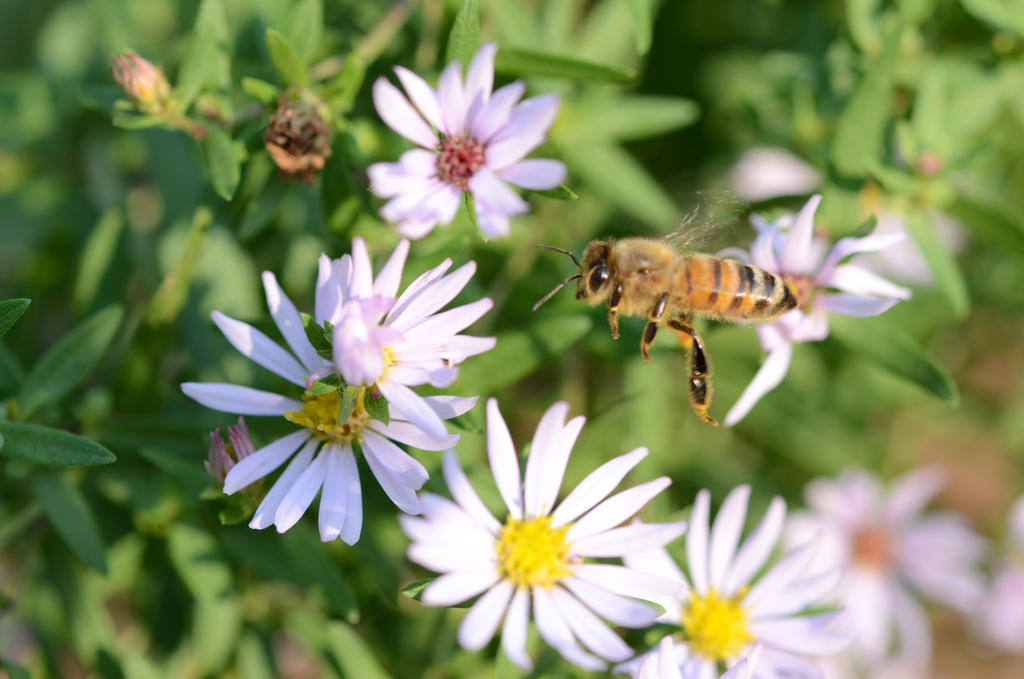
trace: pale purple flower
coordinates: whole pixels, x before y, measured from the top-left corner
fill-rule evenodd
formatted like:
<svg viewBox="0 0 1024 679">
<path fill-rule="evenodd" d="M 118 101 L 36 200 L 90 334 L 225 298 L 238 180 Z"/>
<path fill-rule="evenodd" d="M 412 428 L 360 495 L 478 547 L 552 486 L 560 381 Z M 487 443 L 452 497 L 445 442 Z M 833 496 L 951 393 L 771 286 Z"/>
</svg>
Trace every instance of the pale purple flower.
<svg viewBox="0 0 1024 679">
<path fill-rule="evenodd" d="M 725 499 L 709 532 L 710 493 L 704 489 L 697 495 L 686 537 L 686 574 L 664 549 L 628 553 L 623 562 L 633 569 L 678 583 L 679 589 L 674 595 L 653 600 L 666 610 L 658 621 L 679 627 L 679 640 L 674 649 L 683 677 L 715 677 L 722 666 L 731 667 L 760 644 L 760 655 L 752 674 L 756 679 L 773 679 L 782 675 L 794 679 L 819 677 L 820 671 L 811 658 L 837 652 L 849 646 L 849 639 L 835 629 L 836 612 L 818 612 L 839 579 L 838 569 L 811 569 L 817 545 L 813 538 L 784 553 L 778 562 L 764 569 L 783 531 L 786 509 L 783 499 L 774 497 L 763 520 L 740 545 L 740 538 L 746 518 L 750 487 L 745 485 L 735 488 Z"/>
<path fill-rule="evenodd" d="M 741 199 L 748 201 L 763 201 L 784 196 L 806 195 L 820 186 L 822 179 L 821 173 L 797 156 L 782 148 L 762 147 L 750 149 L 744 152 L 730 171 L 729 181 L 731 187 Z"/>
<path fill-rule="evenodd" d="M 719 676 L 715 674 L 702 676 L 696 666 L 690 666 L 692 671 L 684 675 L 682 668 L 684 666 L 686 650 L 685 644 L 674 643 L 673 637 L 670 635 L 663 638 L 655 650 L 645 655 L 634 678 L 639 679 L 716 679 L 753 679 L 753 671 L 756 666 L 761 647 L 757 646 L 750 654 Z"/>
<path fill-rule="evenodd" d="M 870 667 L 897 657 L 901 663 L 926 666 L 931 654 L 931 636 L 926 612 L 918 600 L 918 594 L 966 613 L 974 610 L 984 591 L 983 582 L 976 566 L 987 548 L 984 540 L 970 529 L 964 516 L 951 512 L 924 513 L 924 509 L 941 488 L 944 480 L 938 469 L 929 467 L 906 474 L 885 489 L 875 475 L 863 470 L 846 470 L 836 480 L 820 479 L 809 482 L 804 491 L 809 510 L 794 512 L 786 532 L 789 544 L 801 543 L 813 536 L 820 544 L 817 567 L 843 569 L 837 598 L 846 610 L 839 622 L 854 640 L 853 649 Z"/>
<path fill-rule="evenodd" d="M 874 252 L 859 254 L 851 261 L 857 265 L 876 272 L 893 280 L 920 287 L 935 287 L 935 279 L 930 267 L 916 242 L 908 237 L 887 248 Z M 965 248 L 967 239 L 964 227 L 960 221 L 945 213 L 933 210 L 927 213 L 929 227 L 935 230 L 938 239 L 946 250 L 952 253 L 959 253 Z M 908 220 L 905 215 L 883 206 L 877 210 L 877 226 L 873 234 L 878 235 L 893 233 L 908 234 Z"/>
<path fill-rule="evenodd" d="M 585 669 L 599 670 L 609 661 L 622 662 L 634 653 L 609 627 L 605 621 L 628 627 L 647 627 L 657 618 L 659 609 L 644 601 L 673 595 L 678 585 L 616 564 L 585 562 L 585 558 L 621 558 L 624 554 L 661 546 L 685 532 L 685 522 L 621 525 L 671 483 L 665 476 L 611 495 L 626 474 L 648 454 L 642 447 L 608 461 L 582 480 L 560 503 L 557 499 L 570 453 L 585 421 L 581 416 L 565 422 L 569 407 L 565 402 L 555 403 L 542 417 L 533 439 L 523 478 L 514 444 L 494 398 L 487 402 L 487 449 L 494 481 L 505 506 L 501 521 L 484 505 L 450 450 L 441 466 L 453 501 L 427 492 L 422 495 L 423 517 L 400 517 L 401 525 L 412 541 L 407 554 L 412 561 L 441 574 L 422 591 L 422 601 L 428 605 L 451 606 L 478 596 L 457 630 L 458 641 L 466 650 L 480 650 L 493 637 L 502 620 L 501 646 L 510 660 L 525 671 L 533 664 L 525 651 L 530 613 L 542 638 L 568 660 Z"/>
<path fill-rule="evenodd" d="M 362 525 L 361 488 L 355 453 L 360 452 L 387 496 L 404 512 L 419 513 L 421 506 L 416 493 L 428 477 L 426 468 L 394 442 L 437 452 L 454 446 L 460 435 L 449 435 L 442 422 L 469 411 L 477 397 L 434 396 L 420 397 L 400 383 L 385 392 L 383 380 L 361 389 L 348 419 L 340 422 L 341 400 L 337 389 L 318 394 L 310 390 L 314 382 L 337 371 L 333 363 L 319 354 L 307 337 L 300 314 L 270 272 L 264 272 L 263 281 L 270 313 L 290 352 L 250 325 L 215 311 L 211 317 L 231 344 L 247 357 L 302 389 L 301 399 L 238 385 L 219 383 L 183 383 L 182 392 L 205 406 L 230 413 L 281 417 L 298 426 L 294 431 L 245 456 L 225 472 L 223 492 L 230 495 L 263 478 L 288 463 L 262 501 L 249 525 L 256 530 L 274 525 L 280 533 L 292 527 L 320 493 L 319 528 L 322 541 L 339 538 L 351 545 L 359 539 Z M 404 319 L 399 331 L 414 337 L 406 342 L 418 341 L 428 366 L 447 358 L 454 363 L 494 340 L 451 337 L 452 317 L 480 316 L 456 309 L 431 317 L 432 313 L 452 299 L 474 272 L 470 264 L 445 277 L 450 260 L 420 277 L 395 301 L 408 244 L 401 242 L 374 282 L 363 242 L 353 243 L 354 255 L 332 261 L 322 256 L 314 316 L 317 323 L 340 322 L 353 291 L 362 295 L 359 308 L 374 314 L 376 300 L 391 300 L 389 318 Z M 388 399 L 389 422 L 371 417 L 366 407 L 377 389 Z M 337 346 L 360 346 L 335 332 Z M 366 346 L 373 347 L 379 339 L 370 328 Z M 436 345 L 454 340 L 455 346 L 439 350 Z M 415 372 L 417 359 L 406 354 Z M 390 331 L 381 331 L 384 340 Z"/>
<path fill-rule="evenodd" d="M 493 349 L 497 340 L 492 337 L 478 337 L 458 334 L 492 308 L 494 302 L 485 298 L 444 311 L 439 311 L 460 293 L 475 273 L 475 263 L 470 262 L 445 276 L 453 261 L 447 259 L 412 282 L 402 294 L 397 294 L 410 242 L 402 240 L 375 279 L 365 242 L 357 237 L 352 243 L 352 254 L 333 261 L 321 256 L 317 288 L 317 302 L 333 309 L 331 316 L 316 320 L 333 324 L 333 355 L 335 364 L 347 384 L 373 387 L 422 431 L 439 440 L 448 434 L 441 415 L 409 387 L 427 384 L 441 388 L 449 386 L 458 374 L 457 365 L 468 357 Z"/>
<path fill-rule="evenodd" d="M 1014 503 L 1009 514 L 1003 559 L 997 568 L 990 588 L 976 615 L 976 626 L 983 640 L 995 647 L 1011 653 L 1024 654 L 1024 495 Z"/>
<path fill-rule="evenodd" d="M 210 433 L 210 445 L 208 458 L 204 463 L 206 470 L 211 477 L 220 484 L 223 484 L 226 475 L 237 462 L 253 453 L 254 449 L 244 418 L 240 416 L 236 425 L 227 427 L 228 437 L 231 448 L 228 449 L 221 435 L 219 427 Z"/>
<path fill-rule="evenodd" d="M 536 190 L 556 188 L 565 178 L 565 165 L 555 160 L 523 158 L 542 143 L 557 111 L 559 102 L 554 93 L 520 101 L 526 87 L 520 80 L 493 91 L 495 43 L 485 43 L 476 53 L 463 80 L 461 63 L 451 62 L 442 72 L 436 91 L 417 74 L 399 66 L 394 69 L 409 98 L 382 76 L 373 85 L 373 102 L 382 120 L 399 134 L 423 148 L 406 151 L 396 163 L 377 163 L 368 168 L 371 190 L 378 196 L 389 199 L 379 213 L 385 219 L 399 224 L 399 233 L 410 238 L 422 238 L 438 224 L 449 224 L 456 214 L 463 192 L 472 193 L 478 227 L 486 236 L 499 237 L 508 234 L 510 217 L 527 212 L 530 207 L 508 184 Z"/>
<path fill-rule="evenodd" d="M 879 315 L 912 295 L 908 289 L 898 286 L 863 268 L 843 261 L 852 254 L 882 250 L 902 240 L 905 235 L 897 233 L 842 238 L 829 249 L 823 239 L 814 238 L 814 215 L 822 197 L 815 194 L 795 217 L 785 216 L 769 224 L 755 214 L 751 221 L 759 233 L 748 253 L 735 247 L 719 254 L 734 257 L 781 276 L 793 290 L 800 305 L 773 321 L 756 327 L 761 346 L 768 354 L 761 368 L 725 417 L 724 426 L 732 426 L 741 420 L 763 396 L 779 384 L 788 370 L 794 343 L 825 340 L 829 331 L 827 313 L 861 317 Z"/>
</svg>

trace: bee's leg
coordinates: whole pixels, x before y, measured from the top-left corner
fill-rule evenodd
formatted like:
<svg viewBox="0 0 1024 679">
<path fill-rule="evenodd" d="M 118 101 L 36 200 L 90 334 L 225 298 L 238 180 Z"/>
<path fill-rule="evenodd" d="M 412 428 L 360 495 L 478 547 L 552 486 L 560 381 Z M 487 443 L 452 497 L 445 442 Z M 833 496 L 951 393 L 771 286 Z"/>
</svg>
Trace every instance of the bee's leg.
<svg viewBox="0 0 1024 679">
<path fill-rule="evenodd" d="M 646 362 L 650 363 L 651 359 L 649 355 L 649 347 L 654 341 L 658 328 L 659 321 L 663 315 L 669 298 L 669 293 L 664 293 L 652 309 L 648 317 L 648 322 L 645 328 L 642 339 L 641 348 L 642 354 Z"/>
<path fill-rule="evenodd" d="M 689 316 L 671 318 L 666 322 L 671 328 L 679 332 L 681 342 L 688 347 L 690 360 L 689 365 L 688 391 L 692 409 L 698 417 L 714 426 L 718 425 L 717 421 L 710 417 L 707 412 L 711 399 L 710 371 L 702 339 L 691 324 Z"/>
<path fill-rule="evenodd" d="M 608 319 L 613 339 L 619 339 L 618 309 L 621 299 L 623 291 L 621 284 L 617 284 L 612 293 L 608 303 Z"/>
</svg>

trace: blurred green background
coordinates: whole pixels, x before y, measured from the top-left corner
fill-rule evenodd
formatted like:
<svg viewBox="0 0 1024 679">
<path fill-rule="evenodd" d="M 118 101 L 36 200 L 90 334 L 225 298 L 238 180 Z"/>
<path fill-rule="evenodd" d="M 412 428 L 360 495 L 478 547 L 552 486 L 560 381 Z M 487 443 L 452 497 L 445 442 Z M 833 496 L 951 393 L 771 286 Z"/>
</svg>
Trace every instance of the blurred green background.
<svg viewBox="0 0 1024 679">
<path fill-rule="evenodd" d="M 940 503 L 966 513 L 979 530 L 999 539 L 1006 507 L 1024 489 L 1024 6 L 996 0 L 853 0 L 842 2 L 560 0 L 548 3 L 481 0 L 482 36 L 499 42 L 498 81 L 524 76 L 531 94 L 558 91 L 563 107 L 539 156 L 564 159 L 576 201 L 532 197 L 533 212 L 514 221 L 509 239 L 485 243 L 465 215 L 413 245 L 405 282 L 447 257 L 478 262 L 478 273 L 459 300 L 490 296 L 496 306 L 472 331 L 500 337 L 497 350 L 467 361 L 450 394 L 497 396 L 517 442 L 526 444 L 542 411 L 561 398 L 589 420 L 569 466 L 565 488 L 614 455 L 645 444 L 652 454 L 635 472 L 637 482 L 668 473 L 674 485 L 648 508 L 648 518 L 677 518 L 703 486 L 719 501 L 734 484 L 753 483 L 755 515 L 775 493 L 798 506 L 805 481 L 856 464 L 890 475 L 930 461 L 946 465 L 952 480 Z M 365 473 L 366 525 L 358 545 L 320 544 L 308 516 L 286 535 L 221 524 L 222 501 L 201 498 L 208 432 L 233 420 L 185 399 L 177 385 L 186 380 L 229 381 L 273 390 L 284 384 L 234 352 L 208 319 L 213 308 L 272 332 L 258 277 L 271 269 L 300 309 L 311 310 L 317 256 L 348 253 L 353 235 L 365 237 L 379 263 L 398 240 L 367 190 L 366 165 L 395 159 L 407 145 L 376 118 L 369 96 L 371 81 L 402 63 L 433 81 L 442 66 L 457 2 L 77 0 L 9 2 L 0 4 L 0 298 L 29 297 L 32 304 L 0 342 L 0 416 L 74 431 L 109 448 L 117 463 L 59 471 L 0 456 L 0 655 L 42 677 L 517 676 L 505 659 L 459 651 L 453 635 L 462 611 L 426 609 L 398 592 L 424 573 L 407 563 L 394 509 Z M 531 305 L 572 270 L 566 258 L 534 248 L 538 242 L 579 251 L 593 237 L 707 231 L 701 249 L 750 244 L 749 211 L 771 216 L 800 207 L 807 196 L 750 201 L 730 173 L 745 149 L 786 148 L 821 173 L 819 227 L 832 238 L 854 232 L 874 213 L 907 224 L 933 279 L 890 312 L 819 343 L 797 346 L 789 375 L 737 428 L 713 430 L 691 416 L 685 393 L 685 357 L 668 332 L 658 338 L 651 367 L 639 355 L 641 320 L 623 320 L 622 341 L 611 340 L 602 310 L 586 309 L 566 291 L 532 314 Z M 275 105 L 242 79 L 288 85 L 265 45 L 267 27 L 291 39 L 332 111 L 333 153 L 315 184 L 285 181 L 275 171 L 260 138 Z M 172 130 L 139 127 L 118 105 L 108 56 L 128 48 L 162 66 L 173 85 L 200 42 L 206 42 L 192 117 L 222 122 L 229 136 L 226 148 Z M 39 357 L 87 319 L 110 328 L 92 367 L 27 410 L 24 397 Z M 763 360 L 753 329 L 709 323 L 701 326 L 715 369 L 712 414 L 720 419 Z M 937 675 L 1019 677 L 1024 665 L 980 649 L 954 615 L 936 609 Z M 487 486 L 480 405 L 464 422 L 459 454 L 479 489 Z M 579 63 L 544 68 L 514 55 L 514 49 L 571 57 Z M 544 650 L 536 676 L 581 674 Z M 279 423 L 250 419 L 258 444 L 281 430 Z M 955 254 L 937 224 L 958 221 Z M 433 475 L 441 456 L 419 453 Z"/>
</svg>

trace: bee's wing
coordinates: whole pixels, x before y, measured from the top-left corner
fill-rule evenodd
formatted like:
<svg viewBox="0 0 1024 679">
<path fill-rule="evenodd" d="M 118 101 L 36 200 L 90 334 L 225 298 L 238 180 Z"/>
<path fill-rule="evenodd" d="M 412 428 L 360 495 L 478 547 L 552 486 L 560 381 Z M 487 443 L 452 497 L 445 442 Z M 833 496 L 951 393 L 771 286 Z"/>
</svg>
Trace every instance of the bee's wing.
<svg viewBox="0 0 1024 679">
<path fill-rule="evenodd" d="M 666 236 L 666 241 L 678 251 L 704 250 L 709 251 L 734 240 L 733 235 L 745 214 L 750 210 L 750 203 L 741 199 L 731 191 L 723 189 L 697 192 L 691 207 L 682 219 L 678 227 Z"/>
</svg>

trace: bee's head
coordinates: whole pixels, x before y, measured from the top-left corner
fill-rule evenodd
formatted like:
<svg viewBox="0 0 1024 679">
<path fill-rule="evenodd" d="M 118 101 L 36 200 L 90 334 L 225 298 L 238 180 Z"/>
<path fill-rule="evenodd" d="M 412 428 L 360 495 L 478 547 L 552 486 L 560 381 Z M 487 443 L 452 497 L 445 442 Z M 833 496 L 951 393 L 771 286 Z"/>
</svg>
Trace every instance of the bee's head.
<svg viewBox="0 0 1024 679">
<path fill-rule="evenodd" d="M 608 261 L 611 249 L 609 243 L 598 240 L 590 243 L 586 249 L 579 267 L 579 278 L 577 282 L 576 298 L 591 304 L 600 303 L 609 293 L 611 274 Z"/>
</svg>

